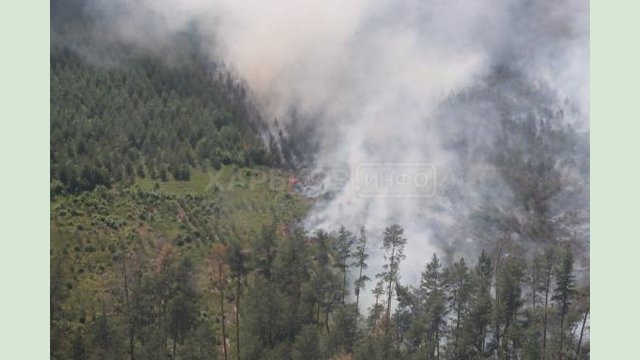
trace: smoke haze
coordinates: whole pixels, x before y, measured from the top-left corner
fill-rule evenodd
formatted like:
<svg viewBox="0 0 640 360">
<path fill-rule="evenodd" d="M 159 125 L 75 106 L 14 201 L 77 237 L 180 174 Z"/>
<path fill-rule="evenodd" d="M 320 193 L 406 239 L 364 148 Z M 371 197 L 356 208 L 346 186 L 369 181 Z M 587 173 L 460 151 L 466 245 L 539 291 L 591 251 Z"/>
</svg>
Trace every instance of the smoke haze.
<svg viewBox="0 0 640 360">
<path fill-rule="evenodd" d="M 261 1 L 239 0 L 93 0 L 83 10 L 99 19 L 96 32 L 112 41 L 122 41 L 143 51 L 169 58 L 175 49 L 168 44 L 186 30 L 197 34 L 200 48 L 215 62 L 223 65 L 244 81 L 268 126 L 275 128 L 274 118 L 286 129 L 294 122 L 307 133 L 289 132 L 288 137 L 311 136 L 317 144 L 312 167 L 322 169 L 348 169 L 353 175 L 363 163 L 428 163 L 436 167 L 436 191 L 433 196 L 410 198 L 362 198 L 351 182 L 338 185 L 328 175 L 321 182 L 329 196 L 317 204 L 305 222 L 307 228 L 335 229 L 338 224 L 366 226 L 374 248 L 379 246 L 383 227 L 395 221 L 404 226 L 407 239 L 407 258 L 401 266 L 403 280 L 414 284 L 433 251 L 455 257 L 490 247 L 504 234 L 529 246 L 549 241 L 572 239 L 588 249 L 589 9 L 587 0 L 544 1 L 400 0 L 307 1 L 287 0 Z M 379 270 L 382 256 L 372 256 L 370 270 Z"/>
</svg>

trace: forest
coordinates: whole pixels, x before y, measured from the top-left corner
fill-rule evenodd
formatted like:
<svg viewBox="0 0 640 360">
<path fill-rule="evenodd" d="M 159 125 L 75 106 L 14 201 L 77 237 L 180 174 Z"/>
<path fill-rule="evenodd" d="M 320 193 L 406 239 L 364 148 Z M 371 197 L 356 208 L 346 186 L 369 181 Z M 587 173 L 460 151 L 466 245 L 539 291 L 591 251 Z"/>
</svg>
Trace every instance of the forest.
<svg viewBox="0 0 640 360">
<path fill-rule="evenodd" d="M 51 359 L 190 359 L 337 359 L 453 359 L 589 359 L 589 290 L 587 245 L 580 241 L 588 215 L 578 212 L 589 183 L 578 180 L 588 169 L 588 138 L 560 124 L 564 113 L 556 108 L 530 105 L 546 101 L 547 93 L 508 71 L 496 71 L 487 83 L 450 96 L 438 112 L 444 118 L 457 118 L 461 127 L 445 122 L 436 124 L 446 150 L 459 152 L 464 175 L 444 190 L 451 203 L 462 203 L 476 166 L 488 164 L 496 168 L 502 182 L 472 189 L 480 205 L 454 221 L 437 253 L 423 253 L 418 282 L 401 277 L 409 242 L 424 240 L 410 238 L 402 221 L 377 224 L 384 231 L 372 231 L 365 224 L 346 220 L 332 228 L 310 230 L 303 221 L 322 198 L 313 198 L 286 185 L 306 162 L 312 161 L 319 129 L 302 125 L 294 119 L 280 125 L 277 119 L 267 126 L 244 81 L 222 64 L 210 61 L 197 46 L 197 31 L 182 33 L 172 40 L 170 60 L 125 45 L 98 40 L 76 0 L 53 1 L 50 65 L 50 349 Z M 500 120 L 475 125 L 477 113 L 489 117 L 491 103 L 501 103 Z M 489 132 L 498 127 L 492 139 L 476 137 L 474 132 Z M 557 212 L 558 202 L 570 203 L 573 211 Z M 477 234 L 478 241 L 466 248 L 469 234 Z M 501 187 L 517 200 L 503 201 Z M 267 173 L 279 186 L 260 180 Z M 446 206 L 437 203 L 433 214 L 441 214 Z"/>
<path fill-rule="evenodd" d="M 78 54 L 65 47 L 54 47 L 51 54 L 51 171 L 57 191 L 62 190 L 73 193 L 93 189 L 99 185 L 109 186 L 113 183 L 132 183 L 134 177 L 148 177 L 153 180 L 167 181 L 169 177 L 179 180 L 189 180 L 191 168 L 197 165 L 219 168 L 221 164 L 257 165 L 270 164 L 279 160 L 269 158 L 258 137 L 255 126 L 251 126 L 242 88 L 232 80 L 229 74 L 213 73 L 204 66 L 193 63 L 172 70 L 156 60 L 145 58 L 136 60 L 128 65 L 111 68 L 96 67 L 83 61 Z"/>
<path fill-rule="evenodd" d="M 167 242 L 158 248 L 139 237 L 129 238 L 127 245 L 112 249 L 109 285 L 89 309 L 69 302 L 75 289 L 73 280 L 82 277 L 81 269 L 72 275 L 60 259 L 53 264 L 51 276 L 52 358 L 95 359 L 391 359 L 564 359 L 584 358 L 588 352 L 588 340 L 583 337 L 589 309 L 587 292 L 576 287 L 573 255 L 568 248 L 550 247 L 529 257 L 507 242 L 493 252 L 484 252 L 468 263 L 462 258 L 447 265 L 435 255 L 426 258 L 419 285 L 404 285 L 399 277 L 406 241 L 402 227 L 396 224 L 388 226 L 383 234 L 368 234 L 364 227 L 354 234 L 342 226 L 332 235 L 321 230 L 309 235 L 300 227 L 277 228 L 275 220 L 261 228 L 260 235 L 247 244 L 238 241 L 214 242 L 192 248 Z M 385 264 L 372 279 L 366 276 L 369 252 L 377 250 L 384 252 Z M 362 290 L 368 281 L 374 286 L 370 297 L 365 295 Z M 105 276 L 105 269 L 92 270 L 92 277 Z M 104 250 L 86 247 L 75 252 L 99 252 Z M 374 298 L 372 305 L 364 306 L 364 297 Z"/>
</svg>

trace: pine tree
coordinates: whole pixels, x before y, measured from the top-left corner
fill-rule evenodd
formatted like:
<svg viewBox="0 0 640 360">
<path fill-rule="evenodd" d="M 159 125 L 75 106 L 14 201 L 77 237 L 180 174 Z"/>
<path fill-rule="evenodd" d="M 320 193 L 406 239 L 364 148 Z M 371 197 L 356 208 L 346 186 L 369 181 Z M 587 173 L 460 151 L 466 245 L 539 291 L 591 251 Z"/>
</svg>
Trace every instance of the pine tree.
<svg viewBox="0 0 640 360">
<path fill-rule="evenodd" d="M 314 291 L 309 291 L 309 281 L 311 277 L 312 262 L 310 256 L 313 252 L 308 245 L 308 239 L 304 230 L 300 228 L 296 228 L 281 240 L 279 252 L 275 262 L 275 272 L 278 286 L 282 288 L 282 292 L 286 298 L 285 305 L 288 310 L 284 316 L 289 339 L 293 340 L 303 324 L 312 320 L 313 316 L 313 302 L 314 296 L 308 296 Z"/>
<path fill-rule="evenodd" d="M 296 338 L 291 354 L 291 358 L 295 360 L 317 360 L 321 359 L 321 350 L 319 342 L 319 335 L 316 327 L 312 325 L 305 325 Z"/>
<path fill-rule="evenodd" d="M 196 293 L 193 281 L 193 264 L 189 258 L 185 256 L 179 264 L 175 276 L 175 287 L 172 293 L 171 300 L 169 306 L 169 315 L 168 326 L 169 334 L 173 341 L 173 357 L 176 354 L 177 344 L 184 344 L 188 334 L 195 325 L 198 314 L 198 309 L 196 299 Z"/>
<path fill-rule="evenodd" d="M 261 355 L 272 349 L 287 337 L 286 325 L 284 317 L 285 313 L 289 311 L 286 308 L 285 298 L 280 288 L 273 283 L 262 277 L 256 277 L 246 293 L 243 309 L 243 327 L 248 339 L 251 339 L 254 344 L 245 341 L 243 346 L 244 356 L 247 358 L 265 358 Z"/>
<path fill-rule="evenodd" d="M 538 261 L 534 262 L 540 266 L 540 281 L 538 285 L 539 291 L 544 294 L 543 321 L 542 346 L 541 355 L 543 360 L 545 359 L 547 351 L 548 312 L 551 289 L 554 272 L 554 267 L 556 255 L 554 247 L 550 247 L 535 256 Z"/>
<path fill-rule="evenodd" d="M 384 280 L 380 273 L 376 275 L 377 280 L 376 284 L 372 290 L 372 294 L 374 295 L 374 303 L 370 310 L 370 314 L 369 321 L 371 329 L 371 336 L 376 335 L 378 331 L 378 324 L 381 319 L 383 312 L 384 307 L 381 303 L 381 299 L 384 294 Z"/>
<path fill-rule="evenodd" d="M 255 266 L 259 274 L 263 276 L 267 279 L 271 279 L 273 264 L 276 257 L 276 222 L 275 221 L 270 225 L 263 225 L 261 235 L 256 241 L 254 255 Z"/>
<path fill-rule="evenodd" d="M 383 270 L 381 276 L 387 284 L 386 290 L 387 298 L 385 317 L 386 317 L 386 326 L 388 326 L 390 322 L 391 305 L 394 289 L 399 277 L 399 263 L 405 258 L 404 249 L 407 239 L 403 237 L 403 229 L 399 224 L 394 224 L 385 228 L 382 248 L 387 263 L 383 266 Z"/>
<path fill-rule="evenodd" d="M 499 296 L 496 300 L 495 314 L 497 326 L 496 329 L 497 333 L 500 337 L 500 342 L 496 342 L 497 352 L 503 357 L 512 358 L 521 346 L 520 340 L 520 330 L 516 321 L 516 317 L 519 311 L 524 304 L 522 296 L 522 286 L 525 276 L 525 263 L 522 258 L 514 254 L 506 254 L 501 262 L 500 274 L 496 284 Z"/>
<path fill-rule="evenodd" d="M 446 279 L 447 289 L 451 312 L 453 313 L 454 319 L 451 331 L 452 337 L 450 345 L 454 357 L 459 358 L 464 358 L 468 357 L 468 347 L 464 340 L 464 335 L 461 328 L 462 324 L 466 319 L 471 292 L 470 275 L 463 257 L 458 262 L 454 263 L 445 273 Z"/>
<path fill-rule="evenodd" d="M 235 284 L 235 304 L 236 350 L 236 358 L 240 359 L 241 355 L 240 332 L 240 301 L 242 289 L 242 285 L 246 280 L 249 270 L 247 266 L 248 261 L 247 257 L 238 243 L 239 242 L 231 242 L 227 251 L 225 260 L 228 265 Z"/>
<path fill-rule="evenodd" d="M 357 315 L 359 312 L 359 306 L 360 294 L 366 283 L 370 279 L 367 275 L 363 273 L 368 267 L 367 262 L 366 262 L 369 256 L 367 252 L 367 243 L 366 230 L 363 225 L 360 230 L 360 235 L 357 240 L 357 246 L 356 251 L 354 255 L 355 259 L 354 265 L 359 269 L 358 276 L 354 284 L 354 290 L 356 297 L 355 308 Z"/>
<path fill-rule="evenodd" d="M 475 295 L 472 313 L 472 317 L 473 321 L 471 327 L 473 330 L 476 349 L 479 354 L 483 354 L 485 350 L 485 342 L 487 335 L 487 329 L 490 323 L 490 319 L 492 306 L 492 301 L 490 292 L 492 280 L 493 268 L 490 257 L 483 250 L 480 256 L 477 264 L 475 268 L 474 277 L 476 282 L 475 291 Z"/>
<path fill-rule="evenodd" d="M 426 355 L 428 359 L 440 359 L 440 342 L 444 328 L 446 324 L 445 319 L 447 315 L 447 311 L 444 290 L 446 284 L 441 264 L 437 256 L 434 254 L 430 262 L 426 265 L 426 269 L 421 275 L 419 294 L 424 314 L 424 324 L 426 344 L 425 345 Z"/>
<path fill-rule="evenodd" d="M 104 306 L 102 312 L 91 326 L 90 331 L 90 338 L 91 342 L 89 347 L 91 350 L 93 356 L 89 358 L 104 360 L 111 359 L 118 359 L 125 354 L 121 354 L 121 345 L 118 332 L 110 318 L 106 313 Z"/>
<path fill-rule="evenodd" d="M 573 267 L 574 261 L 572 253 L 568 246 L 563 250 L 561 261 L 556 270 L 556 287 L 552 299 L 558 305 L 560 318 L 559 351 L 558 355 L 560 360 L 564 358 L 565 349 L 564 348 L 565 344 L 564 343 L 566 329 L 565 328 L 565 321 L 573 297 L 575 293 L 575 281 L 573 273 Z"/>
<path fill-rule="evenodd" d="M 327 333 L 330 333 L 329 318 L 333 310 L 334 304 L 340 300 L 340 286 L 332 269 L 331 240 L 326 232 L 319 230 L 315 234 L 313 242 L 315 243 L 314 250 L 315 265 L 313 271 L 313 275 L 310 280 L 315 293 L 318 308 L 316 318 L 317 323 L 323 322 Z M 321 312 L 323 316 L 321 320 Z"/>
<path fill-rule="evenodd" d="M 221 342 L 223 346 L 223 351 L 225 360 L 228 360 L 227 338 L 226 329 L 226 318 L 224 305 L 226 301 L 225 294 L 225 289 L 227 285 L 226 275 L 227 269 L 224 263 L 224 259 L 226 250 L 225 246 L 221 244 L 215 244 L 213 250 L 213 265 L 212 272 L 210 276 L 210 281 L 214 289 L 218 291 L 219 295 L 219 312 L 221 327 Z M 175 346 L 174 348 L 174 356 L 175 354 Z"/>
<path fill-rule="evenodd" d="M 352 353 L 358 330 L 356 319 L 357 313 L 355 310 L 355 304 L 350 303 L 348 304 L 342 304 L 337 307 L 333 320 L 334 324 L 333 329 L 329 338 L 329 344 L 328 349 L 332 354 L 347 353 Z"/>
<path fill-rule="evenodd" d="M 341 298 L 341 303 L 345 304 L 345 296 L 347 288 L 347 276 L 348 270 L 351 265 L 351 259 L 353 255 L 353 251 L 352 247 L 355 242 L 355 238 L 351 232 L 345 229 L 346 228 L 342 225 L 338 229 L 338 234 L 336 241 L 337 263 L 341 270 L 343 276 L 343 280 Z"/>
</svg>

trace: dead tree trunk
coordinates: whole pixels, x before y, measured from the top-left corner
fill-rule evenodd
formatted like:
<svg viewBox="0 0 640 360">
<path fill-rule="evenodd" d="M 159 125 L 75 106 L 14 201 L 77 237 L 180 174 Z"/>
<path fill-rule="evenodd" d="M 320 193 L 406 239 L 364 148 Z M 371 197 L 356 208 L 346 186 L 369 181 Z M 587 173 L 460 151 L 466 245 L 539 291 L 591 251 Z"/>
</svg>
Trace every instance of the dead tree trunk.
<svg viewBox="0 0 640 360">
<path fill-rule="evenodd" d="M 576 353 L 575 360 L 577 360 L 580 358 L 579 357 L 583 335 L 586 322 L 589 312 L 589 307 L 587 307 L 583 320 L 582 324 L 579 338 L 576 350 Z"/>
</svg>

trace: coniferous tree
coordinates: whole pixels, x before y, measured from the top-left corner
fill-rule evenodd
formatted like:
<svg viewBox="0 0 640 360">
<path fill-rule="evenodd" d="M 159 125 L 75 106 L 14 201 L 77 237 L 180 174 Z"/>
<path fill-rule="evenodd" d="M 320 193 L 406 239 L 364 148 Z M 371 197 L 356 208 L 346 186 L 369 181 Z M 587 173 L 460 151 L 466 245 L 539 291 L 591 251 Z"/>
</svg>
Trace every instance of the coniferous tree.
<svg viewBox="0 0 640 360">
<path fill-rule="evenodd" d="M 354 290 L 356 297 L 355 308 L 356 312 L 359 312 L 359 306 L 360 294 L 366 283 L 370 279 L 367 275 L 363 273 L 368 267 L 367 260 L 369 256 L 367 252 L 367 243 L 366 230 L 363 225 L 360 230 L 360 235 L 357 240 L 357 244 L 356 251 L 354 255 L 355 261 L 354 266 L 358 268 L 358 276 L 354 283 Z"/>
<path fill-rule="evenodd" d="M 229 266 L 229 269 L 235 283 L 235 296 L 234 294 L 235 302 L 235 322 L 236 332 L 235 336 L 236 348 L 236 358 L 240 359 L 241 355 L 240 332 L 240 306 L 242 287 L 243 281 L 244 283 L 249 272 L 247 257 L 240 246 L 237 242 L 231 242 L 227 251 L 225 260 Z"/>
<path fill-rule="evenodd" d="M 383 271 L 380 273 L 381 277 L 386 283 L 386 291 L 387 297 L 385 317 L 385 326 L 388 326 L 390 322 L 391 310 L 391 304 L 393 297 L 393 292 L 399 277 L 399 263 L 405 258 L 404 249 L 407 239 L 403 237 L 403 228 L 396 223 L 385 228 L 382 247 L 386 262 L 383 267 Z"/>
<path fill-rule="evenodd" d="M 336 241 L 337 263 L 341 270 L 343 276 L 343 280 L 341 297 L 341 301 L 344 305 L 347 286 L 347 280 L 348 270 L 351 265 L 351 260 L 353 256 L 353 250 L 352 248 L 355 241 L 355 238 L 351 232 L 345 229 L 344 225 L 340 225 L 338 232 L 338 235 Z"/>
<path fill-rule="evenodd" d="M 536 264 L 541 267 L 539 271 L 541 275 L 540 278 L 539 289 L 543 296 L 543 322 L 542 345 L 541 355 L 543 360 L 545 359 L 547 351 L 547 339 L 549 304 L 555 261 L 556 255 L 553 247 L 549 247 L 542 252 L 536 255 L 537 260 Z"/>
<path fill-rule="evenodd" d="M 319 335 L 316 327 L 312 325 L 305 325 L 296 338 L 291 355 L 292 359 L 297 360 L 308 360 L 321 359 L 321 351 L 319 341 Z"/>
<path fill-rule="evenodd" d="M 93 359 L 104 360 L 119 359 L 123 355 L 120 351 L 121 347 L 119 334 L 113 323 L 106 314 L 106 310 L 103 308 L 102 312 L 93 323 L 90 330 L 91 334 L 90 340 L 91 342 L 89 347 L 91 350 L 90 358 Z"/>
<path fill-rule="evenodd" d="M 574 260 L 570 249 L 566 247 L 563 252 L 560 262 L 556 269 L 556 285 L 552 299 L 558 305 L 560 318 L 559 331 L 559 346 L 558 353 L 559 359 L 563 359 L 565 355 L 565 342 L 564 342 L 566 335 L 565 322 L 572 299 L 575 293 L 575 281 L 573 273 L 573 268 Z"/>
<path fill-rule="evenodd" d="M 356 340 L 358 330 L 357 321 L 357 313 L 355 310 L 355 304 L 350 303 L 348 304 L 342 304 L 338 306 L 335 312 L 334 319 L 333 330 L 330 335 L 328 343 L 328 348 L 332 355 L 343 353 L 352 353 L 354 344 Z"/>
<path fill-rule="evenodd" d="M 276 255 L 276 246 L 277 248 L 276 239 L 276 225 L 275 221 L 270 225 L 263 225 L 261 235 L 257 240 L 255 246 L 254 256 L 255 266 L 259 274 L 264 276 L 268 281 L 271 277 L 273 265 Z"/>
<path fill-rule="evenodd" d="M 80 330 L 77 330 L 75 334 L 74 338 L 72 342 L 72 360 L 84 360 L 87 358 L 87 354 L 86 347 L 84 342 L 84 338 Z"/>
<path fill-rule="evenodd" d="M 463 258 L 449 267 L 445 273 L 448 296 L 448 300 L 450 304 L 450 311 L 454 317 L 450 332 L 449 353 L 456 358 L 467 358 L 470 350 L 461 327 L 467 316 L 471 293 L 470 274 Z"/>
<path fill-rule="evenodd" d="M 313 318 L 313 305 L 309 299 L 310 298 L 316 299 L 314 295 L 309 296 L 310 293 L 316 293 L 310 288 L 309 284 L 313 267 L 310 260 L 310 255 L 314 253 L 308 248 L 308 240 L 306 232 L 300 228 L 296 228 L 282 239 L 278 256 L 275 262 L 275 267 L 277 283 L 282 289 L 282 293 L 286 298 L 285 305 L 289 310 L 284 315 L 284 319 L 287 329 L 287 335 L 290 340 L 294 339 L 297 333 L 305 323 L 311 322 Z"/>
<path fill-rule="evenodd" d="M 280 289 L 263 277 L 257 277 L 253 283 L 248 289 L 243 308 L 244 316 L 243 328 L 246 329 L 247 338 L 251 340 L 252 345 L 248 341 L 244 341 L 243 352 L 247 358 L 262 358 L 281 341 L 286 338 L 286 329 L 283 314 L 288 310 L 285 308 L 284 297 Z"/>
<path fill-rule="evenodd" d="M 421 275 L 419 291 L 419 296 L 422 305 L 424 320 L 425 341 L 424 348 L 427 359 L 440 359 L 440 343 L 446 323 L 445 320 L 447 313 L 446 302 L 444 290 L 446 284 L 442 267 L 438 257 L 434 254 L 430 262 L 426 265 L 426 269 Z"/>
<path fill-rule="evenodd" d="M 482 357 L 485 352 L 485 341 L 487 337 L 487 331 L 491 320 L 492 304 L 491 293 L 490 295 L 493 273 L 493 269 L 490 257 L 483 251 L 482 252 L 472 275 L 473 282 L 472 297 L 469 316 L 466 323 L 467 327 L 465 332 L 470 340 L 473 349 L 470 358 Z"/>
<path fill-rule="evenodd" d="M 211 285 L 219 292 L 219 312 L 221 328 L 221 342 L 223 346 L 223 351 L 225 360 L 228 360 L 228 356 L 225 309 L 224 305 L 226 301 L 225 294 L 225 289 L 227 285 L 226 275 L 227 269 L 224 262 L 225 252 L 228 250 L 221 244 L 215 244 L 213 250 L 213 264 L 212 272 L 210 276 Z"/>
<path fill-rule="evenodd" d="M 496 303 L 494 315 L 496 320 L 496 338 L 501 339 L 495 343 L 497 353 L 502 357 L 513 358 L 521 346 L 522 341 L 519 324 L 515 321 L 519 311 L 524 303 L 522 296 L 522 285 L 525 275 L 525 264 L 522 258 L 514 254 L 506 254 L 501 262 L 500 275 L 497 280 L 496 286 L 498 290 L 499 297 L 496 299 Z"/>
<path fill-rule="evenodd" d="M 314 240 L 315 265 L 313 270 L 313 274 L 310 280 L 315 292 L 315 298 L 317 302 L 317 308 L 316 321 L 324 324 L 326 332 L 330 334 L 329 319 L 335 304 L 339 302 L 340 296 L 339 284 L 335 275 L 332 269 L 331 256 L 331 245 L 329 235 L 323 231 L 319 230 L 315 233 Z"/>
<path fill-rule="evenodd" d="M 186 256 L 179 264 L 176 271 L 175 286 L 169 306 L 169 315 L 168 324 L 169 334 L 173 341 L 173 348 L 172 353 L 175 358 L 177 344 L 184 344 L 187 336 L 196 323 L 198 311 L 196 299 L 196 292 L 194 288 L 193 280 L 192 276 L 193 272 L 193 262 Z"/>
<path fill-rule="evenodd" d="M 385 285 L 384 280 L 380 274 L 377 274 L 376 277 L 378 280 L 372 291 L 374 298 L 374 303 L 370 309 L 369 323 L 371 330 L 371 335 L 376 335 L 378 331 L 378 325 L 384 313 L 384 305 L 381 304 L 382 298 L 385 292 L 384 289 Z"/>
</svg>

